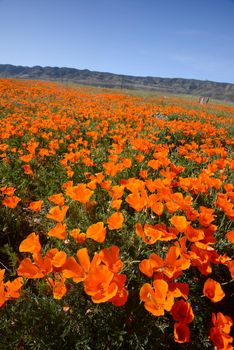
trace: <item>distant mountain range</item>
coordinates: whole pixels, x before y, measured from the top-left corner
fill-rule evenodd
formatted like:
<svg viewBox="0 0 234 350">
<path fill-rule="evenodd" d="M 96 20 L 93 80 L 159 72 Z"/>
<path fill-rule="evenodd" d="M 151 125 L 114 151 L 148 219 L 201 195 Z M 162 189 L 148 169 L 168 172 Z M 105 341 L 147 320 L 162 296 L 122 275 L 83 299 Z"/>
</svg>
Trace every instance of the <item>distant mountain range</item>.
<svg viewBox="0 0 234 350">
<path fill-rule="evenodd" d="M 83 70 L 72 68 L 46 67 L 36 66 L 32 67 L 11 65 L 7 64 L 0 64 L 0 77 L 4 77 L 26 79 L 34 79 L 61 82 L 69 82 L 77 84 L 94 86 L 99 87 L 140 90 L 146 90 L 158 92 L 164 94 L 183 94 L 206 97 L 234 102 L 234 84 L 228 83 L 223 83 L 191 79 L 175 78 L 145 77 L 124 75 L 102 72 L 91 71 L 87 69 Z"/>
</svg>

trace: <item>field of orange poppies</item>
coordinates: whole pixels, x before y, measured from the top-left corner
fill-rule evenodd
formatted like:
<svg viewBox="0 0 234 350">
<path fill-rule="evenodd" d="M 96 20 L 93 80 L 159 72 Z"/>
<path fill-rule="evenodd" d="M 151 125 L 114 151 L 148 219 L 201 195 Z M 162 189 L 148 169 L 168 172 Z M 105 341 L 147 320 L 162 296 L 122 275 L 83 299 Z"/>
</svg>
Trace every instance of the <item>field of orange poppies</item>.
<svg viewBox="0 0 234 350">
<path fill-rule="evenodd" d="M 232 350 L 234 290 L 234 200 L 232 139 L 234 106 L 211 103 L 203 106 L 195 100 L 153 95 L 145 97 L 115 91 L 86 88 L 77 88 L 43 82 L 0 79 L 0 284 L 0 349 L 148 349 L 209 349 Z"/>
</svg>

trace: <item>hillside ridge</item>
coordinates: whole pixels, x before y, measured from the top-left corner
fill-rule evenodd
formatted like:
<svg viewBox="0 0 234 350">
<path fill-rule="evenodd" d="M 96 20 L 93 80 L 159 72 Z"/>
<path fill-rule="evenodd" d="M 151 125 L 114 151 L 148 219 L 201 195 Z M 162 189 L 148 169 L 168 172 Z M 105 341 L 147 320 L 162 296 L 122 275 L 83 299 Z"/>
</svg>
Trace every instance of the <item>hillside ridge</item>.
<svg viewBox="0 0 234 350">
<path fill-rule="evenodd" d="M 143 90 L 153 91 L 161 93 L 183 94 L 208 97 L 214 99 L 224 100 L 234 102 L 234 84 L 228 83 L 223 83 L 205 80 L 178 78 L 164 78 L 148 76 L 136 76 L 126 75 L 104 72 L 91 71 L 87 69 L 81 69 L 62 67 L 49 67 L 35 66 L 31 67 L 25 66 L 19 66 L 8 64 L 0 64 L 0 78 L 10 78 L 31 79 L 46 80 L 58 82 L 69 82 L 77 84 L 108 88 Z"/>
</svg>

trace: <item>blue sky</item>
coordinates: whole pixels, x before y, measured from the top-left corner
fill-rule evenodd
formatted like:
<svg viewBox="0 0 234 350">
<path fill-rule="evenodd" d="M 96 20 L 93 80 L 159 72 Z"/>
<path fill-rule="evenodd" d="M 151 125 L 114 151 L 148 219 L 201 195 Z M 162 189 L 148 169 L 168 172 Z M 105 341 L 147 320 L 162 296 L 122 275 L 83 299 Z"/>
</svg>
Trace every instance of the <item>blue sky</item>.
<svg viewBox="0 0 234 350">
<path fill-rule="evenodd" d="M 124 74 L 144 76 L 175 77 L 190 78 L 234 83 L 234 0 L 0 0 L 0 63 L 6 63 L 32 66 L 37 65 L 48 66 L 71 67 Z"/>
</svg>

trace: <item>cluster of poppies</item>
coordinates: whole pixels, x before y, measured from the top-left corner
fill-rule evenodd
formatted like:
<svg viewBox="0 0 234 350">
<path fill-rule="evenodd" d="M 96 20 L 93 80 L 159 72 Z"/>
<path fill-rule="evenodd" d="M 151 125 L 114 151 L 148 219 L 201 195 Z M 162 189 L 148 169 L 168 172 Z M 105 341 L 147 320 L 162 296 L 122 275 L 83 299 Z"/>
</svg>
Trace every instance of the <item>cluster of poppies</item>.
<svg viewBox="0 0 234 350">
<path fill-rule="evenodd" d="M 16 279 L 4 282 L 4 270 L 0 270 L 0 307 L 5 305 L 8 300 L 19 298 L 25 279 L 42 280 L 55 299 L 63 299 L 72 287 L 81 282 L 85 292 L 94 303 L 109 302 L 116 306 L 124 306 L 128 299 L 128 277 L 136 263 L 141 282 L 138 286 L 139 301 L 152 316 L 168 316 L 174 319 L 174 340 L 179 343 L 190 342 L 190 326 L 197 314 L 193 310 L 193 295 L 189 292 L 194 270 L 202 276 L 204 283 L 200 285 L 201 297 L 205 297 L 209 303 L 217 303 L 225 298 L 224 284 L 234 280 L 234 261 L 232 252 L 234 240 L 234 231 L 230 229 L 234 216 L 234 187 L 231 181 L 231 173 L 234 169 L 231 151 L 233 141 L 229 135 L 229 127 L 234 107 L 198 106 L 193 102 L 151 97 L 144 99 L 140 97 L 107 92 L 103 93 L 90 89 L 69 89 L 50 83 L 39 83 L 10 80 L 0 80 L 0 156 L 4 175 L 0 184 L 1 210 L 10 213 L 15 209 L 35 230 L 28 233 L 19 244 L 19 261 Z M 221 350 L 232 349 L 230 331 L 232 324 L 231 318 L 220 313 L 213 313 L 209 337 L 216 347 Z M 213 269 L 225 269 L 229 281 L 218 281 Z M 140 254 L 140 260 L 136 261 L 130 254 L 133 249 Z M 224 249 L 217 248 L 222 240 Z M 126 274 L 121 273 L 123 266 Z"/>
</svg>

